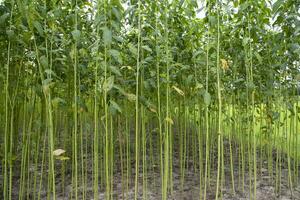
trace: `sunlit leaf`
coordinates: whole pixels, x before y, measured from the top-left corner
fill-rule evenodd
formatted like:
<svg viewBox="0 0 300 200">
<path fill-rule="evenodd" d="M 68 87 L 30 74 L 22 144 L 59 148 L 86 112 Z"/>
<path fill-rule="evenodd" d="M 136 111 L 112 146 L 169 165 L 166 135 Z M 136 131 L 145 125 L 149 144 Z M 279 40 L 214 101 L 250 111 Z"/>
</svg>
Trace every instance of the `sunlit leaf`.
<svg viewBox="0 0 300 200">
<path fill-rule="evenodd" d="M 103 85 L 103 89 L 107 91 L 110 91 L 112 88 L 114 84 L 114 76 L 111 76 L 107 78 L 106 81 L 104 81 Z"/>
<path fill-rule="evenodd" d="M 172 126 L 174 124 L 173 120 L 169 117 L 167 117 L 166 116 L 165 121 L 171 124 Z"/>
<path fill-rule="evenodd" d="M 157 110 L 155 108 L 151 107 L 149 107 L 149 110 L 154 113 L 157 113 Z"/>
<path fill-rule="evenodd" d="M 142 48 L 147 51 L 150 52 L 152 52 L 152 50 L 149 46 L 145 45 L 143 45 Z"/>
<path fill-rule="evenodd" d="M 200 89 L 204 87 L 203 84 L 197 82 L 196 85 L 195 89 Z"/>
<path fill-rule="evenodd" d="M 221 63 L 221 68 L 225 71 L 229 69 L 228 61 L 224 59 L 220 59 Z"/>
<path fill-rule="evenodd" d="M 128 100 L 132 102 L 136 101 L 136 95 L 131 93 L 127 93 L 126 96 Z"/>
<path fill-rule="evenodd" d="M 175 86 L 172 86 L 172 87 L 179 95 L 184 96 L 184 92 L 182 90 Z"/>
<path fill-rule="evenodd" d="M 134 70 L 132 66 L 122 66 L 121 69 L 127 69 L 133 71 Z"/>
<path fill-rule="evenodd" d="M 61 149 L 57 149 L 53 151 L 53 155 L 56 156 L 60 156 L 66 152 L 65 150 Z"/>
</svg>

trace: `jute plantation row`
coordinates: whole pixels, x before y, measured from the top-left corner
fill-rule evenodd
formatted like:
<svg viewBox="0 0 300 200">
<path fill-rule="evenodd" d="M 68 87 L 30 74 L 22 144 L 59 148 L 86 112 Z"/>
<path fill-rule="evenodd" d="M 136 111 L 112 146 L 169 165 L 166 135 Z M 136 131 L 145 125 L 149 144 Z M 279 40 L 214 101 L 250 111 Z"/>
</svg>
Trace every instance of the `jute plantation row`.
<svg viewBox="0 0 300 200">
<path fill-rule="evenodd" d="M 257 199 L 258 181 L 266 171 L 276 195 L 280 196 L 285 182 L 292 198 L 297 198 L 294 193 L 299 183 L 300 137 L 299 93 L 300 67 L 300 0 L 294 0 L 79 0 L 0 0 L 0 182 L 1 199 L 7 200 L 18 199 L 83 199 L 195 199 L 176 195 L 185 190 L 189 173 L 197 179 L 197 199 L 224 199 L 228 187 L 233 198 L 238 194 L 246 194 L 245 199 Z"/>
</svg>

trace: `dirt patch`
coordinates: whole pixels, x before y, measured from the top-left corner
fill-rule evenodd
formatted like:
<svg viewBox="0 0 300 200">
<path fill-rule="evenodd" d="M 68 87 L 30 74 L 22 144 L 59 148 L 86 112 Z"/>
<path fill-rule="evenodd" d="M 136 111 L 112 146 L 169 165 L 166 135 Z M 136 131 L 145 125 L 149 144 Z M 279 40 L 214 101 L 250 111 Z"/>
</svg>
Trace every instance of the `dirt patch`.
<svg viewBox="0 0 300 200">
<path fill-rule="evenodd" d="M 285 160 L 282 160 L 280 175 L 280 187 L 275 188 L 276 184 L 276 176 L 275 171 L 276 161 L 273 159 L 273 166 L 272 170 L 268 169 L 268 162 L 257 155 L 257 169 L 256 200 L 300 200 L 300 183 L 295 184 L 292 192 L 289 186 L 287 164 Z M 169 192 L 168 200 L 198 200 L 200 196 L 203 200 L 204 186 L 204 164 L 200 168 L 198 164 L 194 165 L 193 161 L 189 159 L 187 163 L 184 175 L 184 181 L 182 185 L 180 165 L 178 152 L 174 152 L 173 161 L 172 188 Z M 244 179 L 242 178 L 240 161 L 237 153 L 233 155 L 234 165 L 234 184 L 235 192 L 232 191 L 232 186 L 230 164 L 230 156 L 225 152 L 224 161 L 225 159 L 224 172 L 224 181 L 221 188 L 220 199 L 227 200 L 245 200 L 250 199 L 250 177 L 247 163 L 245 163 L 244 174 Z M 140 171 L 138 180 L 139 182 L 138 199 L 157 200 L 161 199 L 161 175 L 158 167 L 148 167 L 146 180 L 147 180 L 146 192 L 143 191 L 143 179 L 142 168 Z M 113 180 L 113 199 L 134 199 L 135 192 L 134 187 L 134 176 L 135 178 L 134 162 L 132 162 L 131 177 L 127 188 L 126 183 L 126 179 L 121 175 L 120 164 L 116 158 Z M 56 165 L 56 184 L 57 200 L 67 200 L 71 199 L 72 192 L 71 177 L 72 172 L 69 168 L 65 172 L 65 182 L 63 186 L 61 171 L 61 165 Z M 217 170 L 216 164 L 217 160 L 216 151 L 210 155 L 213 163 L 210 172 L 210 177 L 207 187 L 206 200 L 215 199 Z M 90 200 L 93 199 L 93 185 L 92 160 L 88 160 L 88 167 L 86 173 L 85 197 Z M 20 178 L 20 171 L 15 169 L 13 180 L 13 199 L 18 199 Z M 44 168 L 44 179 L 42 184 L 41 199 L 47 199 L 47 170 Z M 78 199 L 83 199 L 82 194 L 83 188 L 81 179 L 79 174 Z M 99 184 L 99 199 L 105 199 L 105 187 Z M 32 199 L 34 193 L 39 191 L 33 191 L 30 185 L 27 189 L 29 195 L 25 195 L 24 199 Z M 41 167 L 38 166 L 37 180 L 39 180 Z M 32 175 L 35 171 L 34 166 L 29 167 Z M 1 185 L 4 177 L 0 175 Z M 238 147 L 236 145 L 234 148 L 236 152 Z M 253 184 L 253 176 L 251 180 Z"/>
</svg>

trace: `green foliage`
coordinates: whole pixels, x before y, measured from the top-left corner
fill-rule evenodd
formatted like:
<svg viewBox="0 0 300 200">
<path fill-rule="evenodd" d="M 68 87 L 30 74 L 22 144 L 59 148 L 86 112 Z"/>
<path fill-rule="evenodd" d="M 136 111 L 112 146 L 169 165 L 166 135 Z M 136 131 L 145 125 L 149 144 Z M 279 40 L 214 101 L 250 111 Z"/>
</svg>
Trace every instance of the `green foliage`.
<svg viewBox="0 0 300 200">
<path fill-rule="evenodd" d="M 38 199 L 47 176 L 48 198 L 55 194 L 57 173 L 63 177 L 72 170 L 72 182 L 78 186 L 83 185 L 83 191 L 72 188 L 72 198 L 87 199 L 88 159 L 93 159 L 93 185 L 94 199 L 98 199 L 100 190 L 106 186 L 106 199 L 113 199 L 113 178 L 117 168 L 121 170 L 129 192 L 132 162 L 135 161 L 135 199 L 138 195 L 139 166 L 143 172 L 143 193 L 147 188 L 147 173 L 152 166 L 159 166 L 162 186 L 162 198 L 166 199 L 173 189 L 172 176 L 173 159 L 179 154 L 182 185 L 184 181 L 185 170 L 191 162 L 186 160 L 191 157 L 199 162 L 194 168 L 199 168 L 201 181 L 210 181 L 209 167 L 218 165 L 218 172 L 222 173 L 223 140 L 229 139 L 242 146 L 236 150 L 243 159 L 240 166 L 244 171 L 247 161 L 251 172 L 256 174 L 255 149 L 268 147 L 287 153 L 289 158 L 295 158 L 295 164 L 289 164 L 290 169 L 298 164 L 299 95 L 300 73 L 299 69 L 300 41 L 299 0 L 256 1 L 252 0 L 214 1 L 152 1 L 148 0 L 128 1 L 69 1 L 65 0 L 39 1 L 5 0 L 0 3 L 0 102 L 0 140 L 3 175 L 3 199 L 13 199 L 11 191 L 14 170 L 20 170 L 20 199 L 31 196 L 30 187 L 26 188 L 26 184 L 32 185 L 38 193 L 33 196 Z M 67 150 L 69 156 L 53 156 L 50 152 L 59 146 Z M 209 157 L 218 152 L 218 163 L 209 163 L 215 160 Z M 294 184 L 293 176 L 289 173 L 290 185 Z M 31 166 L 42 171 L 31 172 Z M 218 149 L 202 149 L 216 146 L 218 141 Z M 55 159 L 63 161 L 59 168 Z M 150 134 L 150 129 L 155 130 L 156 136 Z M 208 182 L 201 190 L 207 190 Z M 21 162 L 19 167 L 12 162 Z"/>
</svg>

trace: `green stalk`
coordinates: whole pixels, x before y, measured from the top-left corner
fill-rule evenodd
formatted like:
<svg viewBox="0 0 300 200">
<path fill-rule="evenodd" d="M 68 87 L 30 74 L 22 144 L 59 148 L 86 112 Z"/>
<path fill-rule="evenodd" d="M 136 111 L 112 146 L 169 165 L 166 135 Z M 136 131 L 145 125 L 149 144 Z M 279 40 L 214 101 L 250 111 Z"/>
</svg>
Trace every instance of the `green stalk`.
<svg viewBox="0 0 300 200">
<path fill-rule="evenodd" d="M 114 137 L 113 126 L 112 114 L 111 113 L 109 114 L 110 118 L 110 156 L 109 154 L 110 160 L 110 168 L 109 166 L 110 172 L 110 199 L 113 199 L 113 179 L 114 181 L 113 176 L 114 178 L 113 174 L 114 170 L 113 172 L 114 166 L 114 152 L 113 137 Z"/>
<path fill-rule="evenodd" d="M 141 32 L 141 13 L 140 8 L 141 10 L 141 4 L 140 0 L 138 0 L 138 9 L 137 7 L 138 13 L 138 40 L 137 49 L 136 68 L 136 89 L 135 94 L 136 98 L 135 103 L 135 190 L 134 199 L 137 200 L 138 194 L 138 186 L 139 166 L 139 80 L 140 60 L 140 52 Z"/>
<path fill-rule="evenodd" d="M 49 85 L 45 84 L 44 86 L 43 84 L 43 91 L 44 97 L 46 101 L 46 105 L 48 118 L 48 124 L 47 122 L 48 128 L 49 149 L 49 164 L 50 162 L 49 171 L 49 175 L 48 179 L 52 184 L 52 196 L 53 200 L 57 199 L 56 198 L 55 179 L 54 161 L 54 157 L 52 152 L 54 151 L 54 138 L 53 121 L 52 106 L 51 99 L 51 95 Z M 42 82 L 46 80 L 44 76 L 42 67 L 39 55 L 39 52 L 37 44 L 35 35 L 32 27 L 30 27 L 33 34 L 33 39 L 36 56 L 36 59 L 38 67 L 40 78 Z M 18 3 L 19 7 L 23 7 L 22 3 L 19 0 Z M 26 17 L 27 21 L 30 25 L 30 19 L 29 21 L 27 14 Z"/>
<path fill-rule="evenodd" d="M 198 114 L 197 112 L 194 114 L 198 116 L 196 117 L 198 118 L 194 119 L 198 121 L 198 148 L 199 170 L 199 178 L 200 176 L 199 185 L 199 200 L 201 200 L 202 195 L 203 191 L 202 189 L 203 171 L 203 163 L 202 159 L 203 155 L 202 151 L 203 151 L 202 131 L 201 110 L 201 104 L 199 100 L 198 107 Z"/>
<path fill-rule="evenodd" d="M 8 117 L 9 117 L 8 105 L 9 99 L 9 84 L 10 64 L 10 60 L 11 54 L 10 56 L 11 48 L 11 41 L 10 38 L 8 42 L 7 53 L 6 71 L 5 84 L 5 121 L 4 140 L 4 178 L 3 191 L 3 195 L 4 199 L 11 199 L 11 191 L 10 194 L 8 194 L 8 190 L 9 190 L 10 192 L 11 190 L 11 188 L 8 189 L 7 186 L 8 168 L 8 146 L 9 148 L 8 140 L 10 136 L 9 133 Z M 12 0 L 11 3 L 11 9 L 10 18 L 9 31 L 12 31 L 12 20 L 13 14 L 14 0 Z"/>
<path fill-rule="evenodd" d="M 206 105 L 205 110 L 205 129 L 206 133 L 205 150 L 205 166 L 204 185 L 204 190 L 203 199 L 206 200 L 207 185 L 209 162 L 209 157 L 210 153 L 209 142 L 210 138 L 209 137 L 209 110 L 208 105 Z M 209 28 L 208 26 L 207 36 L 206 55 L 206 81 L 205 86 L 206 92 L 208 95 L 208 88 L 209 70 L 209 47 L 210 41 Z"/>
<path fill-rule="evenodd" d="M 33 200 L 36 200 L 37 188 L 37 181 L 38 165 L 38 161 L 40 157 L 40 153 L 39 155 L 40 149 L 39 150 L 40 146 L 40 134 L 36 134 L 35 138 L 36 144 L 34 148 L 34 166 L 36 170 L 35 169 L 34 176 L 34 180 L 33 189 L 34 193 L 33 196 Z M 33 106 L 34 104 L 33 108 L 34 107 L 33 111 L 34 113 L 36 102 L 36 97 L 34 94 L 34 98 L 33 102 L 34 100 Z M 33 119 L 35 118 L 33 117 L 32 117 Z"/>
<path fill-rule="evenodd" d="M 254 192 L 253 190 L 254 196 L 254 200 L 256 200 L 256 178 L 257 180 L 256 173 L 257 173 L 256 170 L 257 167 L 256 162 L 256 146 L 255 127 L 255 91 L 253 88 L 251 95 L 251 103 L 252 123 L 252 134 L 253 152 L 253 165 L 254 187 Z M 252 46 L 251 39 L 249 43 L 250 67 L 250 80 L 252 84 L 253 82 L 253 70 L 252 51 Z M 250 39 L 251 37 L 249 15 L 248 18 L 248 33 Z M 250 179 L 252 178 L 250 175 Z"/>
<path fill-rule="evenodd" d="M 232 138 L 232 134 L 235 133 L 236 129 L 235 127 L 235 123 L 232 123 L 232 127 L 231 131 L 229 128 L 229 139 L 230 160 L 231 177 L 232 189 L 232 193 L 235 194 L 235 189 L 234 172 L 233 161 Z M 234 107 L 230 107 L 230 110 L 232 119 L 236 120 L 235 114 L 235 110 L 233 97 L 230 99 L 232 100 L 230 105 L 228 106 L 232 106 Z"/>
<path fill-rule="evenodd" d="M 72 166 L 72 172 L 74 169 L 74 179 L 72 182 L 73 189 L 75 189 L 75 200 L 79 199 L 78 198 L 78 163 L 77 159 L 78 157 L 77 146 L 77 142 L 78 122 L 78 114 L 77 91 L 77 70 L 78 66 L 77 49 L 78 42 L 76 38 L 74 45 L 74 64 L 73 68 L 74 72 L 73 76 L 74 78 L 74 110 L 73 114 L 74 120 L 74 127 L 73 138 L 72 143 L 73 141 L 73 160 L 74 166 Z M 76 31 L 78 26 L 77 13 L 77 0 L 75 0 L 75 23 L 74 28 Z"/>
<path fill-rule="evenodd" d="M 85 200 L 86 198 L 86 191 L 85 176 L 84 155 L 84 151 L 83 134 L 83 126 L 84 122 L 83 117 L 83 108 L 81 108 L 79 115 L 80 131 L 79 129 L 80 141 L 80 151 L 81 169 L 81 175 L 82 193 L 82 200 Z M 79 75 L 79 77 L 78 84 L 81 85 L 81 80 Z M 80 89 L 78 92 L 78 95 L 80 98 L 81 94 Z"/>
<path fill-rule="evenodd" d="M 145 111 L 144 107 L 141 107 L 141 121 L 142 125 L 141 129 L 142 133 L 142 163 L 143 165 L 142 170 L 143 176 L 142 174 L 143 182 L 143 198 L 144 200 L 147 199 L 147 161 L 146 152 L 147 154 L 146 147 L 146 139 L 147 141 L 146 135 L 145 118 L 146 118 Z M 141 88 L 141 93 L 143 93 L 143 88 Z M 143 80 L 143 77 L 142 78 Z"/>
<path fill-rule="evenodd" d="M 290 119 L 290 128 L 288 131 L 288 118 L 289 120 L 288 113 L 288 108 L 286 108 L 286 132 L 287 136 L 286 140 L 287 150 L 288 169 L 288 177 L 289 187 L 291 194 L 292 197 L 293 195 L 293 185 L 291 167 L 291 152 L 290 147 L 291 149 L 290 145 L 291 147 L 292 128 L 293 126 L 292 119 Z"/>
<path fill-rule="evenodd" d="M 104 102 L 105 122 L 105 185 L 106 189 L 105 194 L 106 199 L 109 200 L 110 198 L 110 184 L 110 167 L 109 169 L 110 163 L 110 158 L 109 160 L 110 153 L 109 155 L 110 149 L 110 142 L 108 126 L 108 117 L 109 119 L 107 100 L 107 91 L 108 90 L 104 89 Z M 107 63 L 108 65 L 107 56 L 108 56 L 107 53 L 108 49 L 107 48 L 107 44 L 104 44 L 104 83 L 108 82 L 107 81 Z M 104 15 L 107 16 L 107 1 L 104 1 Z M 107 21 L 105 21 L 106 26 L 107 25 Z"/>
<path fill-rule="evenodd" d="M 128 117 L 127 116 L 129 116 L 128 107 L 128 103 L 126 100 L 125 105 L 125 113 L 126 115 L 125 119 L 126 143 L 126 194 L 128 194 L 129 190 L 130 179 L 131 171 L 131 163 L 130 142 L 131 144 L 130 135 L 130 127 L 129 125 L 130 121 Z"/>
<path fill-rule="evenodd" d="M 44 137 L 44 139 L 42 151 L 42 157 L 41 168 L 39 184 L 38 195 L 38 200 L 42 199 L 41 198 L 42 186 L 43 181 L 44 169 L 43 171 L 44 167 L 45 156 L 46 146 L 46 141 L 47 137 Z"/>
<path fill-rule="evenodd" d="M 169 140 L 170 140 L 169 136 L 169 132 L 171 124 L 168 120 L 172 118 L 171 117 L 169 111 L 169 94 L 170 86 L 169 63 L 168 34 L 168 19 L 166 15 L 165 17 L 165 25 L 164 23 L 165 29 L 165 38 L 166 60 L 166 72 L 167 76 L 166 79 L 167 83 L 166 88 L 166 115 L 165 126 L 164 145 L 164 162 L 163 185 L 162 196 L 162 200 L 166 200 L 167 198 L 168 183 L 169 171 Z M 167 5 L 165 5 L 165 7 L 164 11 L 167 15 L 168 12 Z"/>
<path fill-rule="evenodd" d="M 217 84 L 218 104 L 218 126 L 217 130 L 218 138 L 218 161 L 217 174 L 216 193 L 215 198 L 216 200 L 219 199 L 219 190 L 220 184 L 221 166 L 221 153 L 223 154 L 221 147 L 222 131 L 222 101 L 221 97 L 220 72 L 220 48 L 220 28 L 219 9 L 219 3 L 217 0 Z"/>
<path fill-rule="evenodd" d="M 123 145 L 125 141 L 124 137 L 122 133 L 121 126 L 121 117 L 119 116 L 116 118 L 118 119 L 117 122 L 117 128 L 119 144 L 119 151 L 121 170 L 121 185 L 122 195 L 122 199 L 124 199 L 124 191 L 125 193 L 124 186 L 124 181 L 125 183 L 124 178 L 124 152 L 123 154 L 124 149 Z"/>
<path fill-rule="evenodd" d="M 95 83 L 94 84 L 94 125 L 93 144 L 93 193 L 94 199 L 99 199 L 99 193 L 98 189 L 99 181 L 99 162 L 98 158 L 99 156 L 99 139 L 98 120 L 98 87 L 99 83 L 98 76 L 98 72 L 99 62 L 97 58 L 95 65 L 94 72 Z M 100 40 L 99 31 L 98 25 L 96 28 L 97 39 Z M 97 2 L 97 13 L 96 15 L 97 17 L 100 9 L 100 5 L 98 0 Z"/>
<path fill-rule="evenodd" d="M 20 199 L 24 198 L 24 192 L 25 178 L 26 174 L 25 173 L 26 169 L 26 165 L 25 163 L 27 155 L 28 141 L 27 135 L 26 132 L 26 111 L 25 111 L 27 106 L 27 102 L 25 99 L 24 103 L 23 112 L 23 127 L 22 142 L 22 146 L 21 163 L 21 171 L 20 178 L 19 195 L 19 200 L 22 200 Z"/>
</svg>

